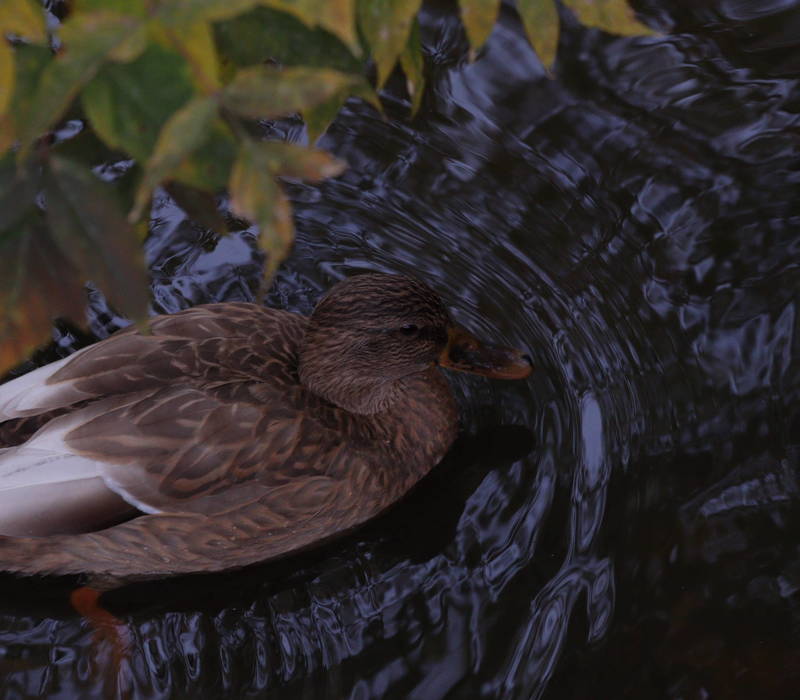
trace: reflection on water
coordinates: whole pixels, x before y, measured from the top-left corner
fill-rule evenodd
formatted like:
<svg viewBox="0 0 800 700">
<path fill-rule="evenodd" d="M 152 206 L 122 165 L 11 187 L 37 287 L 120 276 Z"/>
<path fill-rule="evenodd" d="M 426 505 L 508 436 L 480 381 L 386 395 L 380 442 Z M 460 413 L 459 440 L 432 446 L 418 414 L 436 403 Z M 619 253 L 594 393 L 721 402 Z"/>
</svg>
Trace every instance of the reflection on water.
<svg viewBox="0 0 800 700">
<path fill-rule="evenodd" d="M 308 313 L 319 293 L 341 277 L 365 269 L 415 273 L 440 290 L 461 322 L 487 338 L 529 348 L 538 370 L 527 383 L 494 383 L 475 377 L 452 377 L 463 412 L 464 434 L 443 463 L 396 509 L 349 537 L 302 556 L 232 574 L 149 584 L 113 593 L 108 605 L 130 624 L 134 640 L 128 674 L 138 697 L 324 697 L 383 698 L 791 697 L 800 681 L 799 433 L 797 352 L 800 245 L 800 105 L 796 54 L 787 53 L 786 27 L 800 24 L 798 3 L 677 3 L 637 2 L 652 20 L 676 34 L 622 40 L 566 22 L 556 81 L 545 76 L 508 7 L 480 60 L 465 64 L 463 36 L 450 6 L 430 5 L 425 30 L 434 87 L 421 118 L 406 122 L 400 82 L 387 95 L 389 121 L 355 100 L 349 104 L 323 142 L 352 166 L 342 177 L 317 187 L 289 185 L 298 217 L 298 245 L 268 296 L 270 304 Z M 66 606 L 63 586 L 0 579 L 0 682 L 6 697 L 103 697 L 104 682 L 90 652 L 90 633 Z M 220 241 L 188 222 L 167 198 L 160 205 L 149 244 L 156 309 L 169 312 L 198 302 L 252 298 L 260 263 L 247 228 Z M 100 335 L 123 323 L 93 295 L 93 330 Z M 264 125 L 272 134 L 303 138 L 296 120 Z M 60 345 L 86 342 L 64 328 Z"/>
</svg>

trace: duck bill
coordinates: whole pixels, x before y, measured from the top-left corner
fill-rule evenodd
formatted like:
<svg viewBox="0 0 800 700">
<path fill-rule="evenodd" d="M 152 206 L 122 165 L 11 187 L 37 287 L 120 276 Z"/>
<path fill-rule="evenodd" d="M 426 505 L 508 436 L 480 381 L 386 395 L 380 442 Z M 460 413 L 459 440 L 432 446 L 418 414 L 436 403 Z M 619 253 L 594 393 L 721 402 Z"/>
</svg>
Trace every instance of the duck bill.
<svg viewBox="0 0 800 700">
<path fill-rule="evenodd" d="M 451 326 L 448 330 L 448 343 L 439 358 L 439 365 L 449 369 L 501 379 L 522 379 L 529 376 L 533 368 L 527 356 L 518 350 L 482 343 L 460 326 Z"/>
</svg>

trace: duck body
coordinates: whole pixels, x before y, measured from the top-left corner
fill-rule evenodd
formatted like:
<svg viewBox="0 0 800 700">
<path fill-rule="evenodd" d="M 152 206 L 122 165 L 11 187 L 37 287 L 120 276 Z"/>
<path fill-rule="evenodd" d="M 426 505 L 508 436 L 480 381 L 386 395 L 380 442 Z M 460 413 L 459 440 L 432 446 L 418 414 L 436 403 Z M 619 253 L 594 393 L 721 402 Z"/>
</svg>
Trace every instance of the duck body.
<svg viewBox="0 0 800 700">
<path fill-rule="evenodd" d="M 81 574 L 127 582 L 204 571 L 231 569 L 288 554 L 356 527 L 394 503 L 440 460 L 458 434 L 457 405 L 435 360 L 448 342 L 441 328 L 449 322 L 446 310 L 427 287 L 399 276 L 363 274 L 326 304 L 324 299 L 311 318 L 247 303 L 212 304 L 152 319 L 146 332 L 131 326 L 106 340 L 0 386 L 0 569 L 21 574 Z M 374 286 L 387 293 L 365 301 L 360 298 Z"/>
</svg>

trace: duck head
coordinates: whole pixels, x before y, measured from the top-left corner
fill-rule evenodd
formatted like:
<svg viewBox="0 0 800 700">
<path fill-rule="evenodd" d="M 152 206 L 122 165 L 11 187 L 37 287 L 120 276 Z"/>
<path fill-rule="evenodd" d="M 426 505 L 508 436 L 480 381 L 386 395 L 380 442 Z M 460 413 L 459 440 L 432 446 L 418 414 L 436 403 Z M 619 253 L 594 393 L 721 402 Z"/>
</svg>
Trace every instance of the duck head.
<svg viewBox="0 0 800 700">
<path fill-rule="evenodd" d="M 405 379 L 428 371 L 435 365 L 496 378 L 517 379 L 528 377 L 532 369 L 530 358 L 521 351 L 483 344 L 462 328 L 454 324 L 446 308 L 437 294 L 426 285 L 407 276 L 371 273 L 351 277 L 335 285 L 318 303 L 309 321 L 299 361 L 300 380 L 307 389 L 346 410 L 361 414 L 374 414 L 387 409 L 402 389 Z"/>
</svg>

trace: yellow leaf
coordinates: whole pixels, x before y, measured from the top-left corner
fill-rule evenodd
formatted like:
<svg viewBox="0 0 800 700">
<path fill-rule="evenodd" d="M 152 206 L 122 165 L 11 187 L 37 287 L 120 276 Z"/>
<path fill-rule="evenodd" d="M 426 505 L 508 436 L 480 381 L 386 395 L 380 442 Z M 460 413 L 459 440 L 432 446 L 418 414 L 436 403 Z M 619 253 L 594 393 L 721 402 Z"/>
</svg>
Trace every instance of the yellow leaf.
<svg viewBox="0 0 800 700">
<path fill-rule="evenodd" d="M 633 35 L 654 34 L 653 30 L 638 21 L 633 11 L 626 0 L 564 0 L 565 4 L 576 14 L 581 22 L 585 25 L 598 28 L 610 33 L 622 35 Z"/>
<path fill-rule="evenodd" d="M 524 25 L 528 38 L 544 66 L 549 68 L 555 59 L 558 42 L 559 24 L 558 14 L 554 0 L 517 0 L 516 6 Z"/>
<path fill-rule="evenodd" d="M 296 67 L 280 70 L 262 65 L 257 65 L 239 70 L 232 81 L 223 89 L 222 98 L 224 106 L 240 115 L 252 118 L 265 118 L 282 116 L 314 107 L 325 102 L 351 85 L 355 86 L 361 81 L 360 77 L 329 69 Z"/>
<path fill-rule="evenodd" d="M 220 87 L 218 56 L 210 25 L 206 22 L 200 21 L 179 30 L 168 29 L 166 33 L 172 45 L 184 56 L 191 67 L 195 80 L 202 91 L 209 95 Z"/>
<path fill-rule="evenodd" d="M 499 10 L 500 0 L 460 0 L 461 16 L 469 41 L 473 49 L 478 50 L 488 38 L 494 26 Z"/>
<path fill-rule="evenodd" d="M 14 91 L 15 73 L 13 51 L 6 41 L 4 37 L 0 36 L 0 114 L 4 114 L 8 108 Z"/>
<path fill-rule="evenodd" d="M 303 110 L 303 118 L 306 124 L 309 144 L 313 144 L 325 131 L 334 119 L 349 96 L 358 97 L 372 105 L 380 112 L 382 108 L 379 99 L 375 92 L 363 78 L 356 78 L 351 84 L 328 100 L 311 108 Z"/>
<path fill-rule="evenodd" d="M 318 17 L 317 24 L 341 39 L 354 55 L 361 56 L 361 47 L 357 37 L 355 15 L 355 0 L 329 0 L 318 7 Z"/>
<path fill-rule="evenodd" d="M 421 4 L 421 0 L 359 0 L 358 9 L 359 25 L 369 45 L 378 73 L 377 87 L 380 88 L 388 78 L 406 44 L 412 28 L 412 24 Z"/>
<path fill-rule="evenodd" d="M 146 48 L 148 38 L 147 29 L 144 23 L 131 28 L 131 33 L 109 52 L 109 57 L 113 60 L 124 63 L 132 61 L 139 57 Z"/>
<path fill-rule="evenodd" d="M 217 103 L 213 98 L 202 96 L 193 99 L 169 118 L 160 132 L 152 154 L 145 166 L 145 170 L 134 200 L 134 207 L 128 219 L 134 221 L 140 218 L 148 202 L 152 190 L 175 169 L 197 148 L 208 138 L 217 110 Z"/>
<path fill-rule="evenodd" d="M 255 223 L 260 229 L 259 244 L 268 255 L 266 272 L 268 279 L 290 250 L 294 234 L 290 206 L 276 181 L 269 164 L 269 158 L 258 143 L 244 143 L 232 170 L 229 185 L 232 210 L 239 215 Z"/>
<path fill-rule="evenodd" d="M 346 169 L 347 164 L 325 151 L 283 142 L 260 142 L 253 144 L 249 147 L 257 152 L 257 157 L 260 163 L 276 175 L 312 181 L 317 181 L 338 175 Z"/>
<path fill-rule="evenodd" d="M 33 0 L 0 0 L 0 34 L 10 33 L 19 35 L 35 42 L 46 42 L 46 30 L 43 9 L 40 3 Z"/>
</svg>

